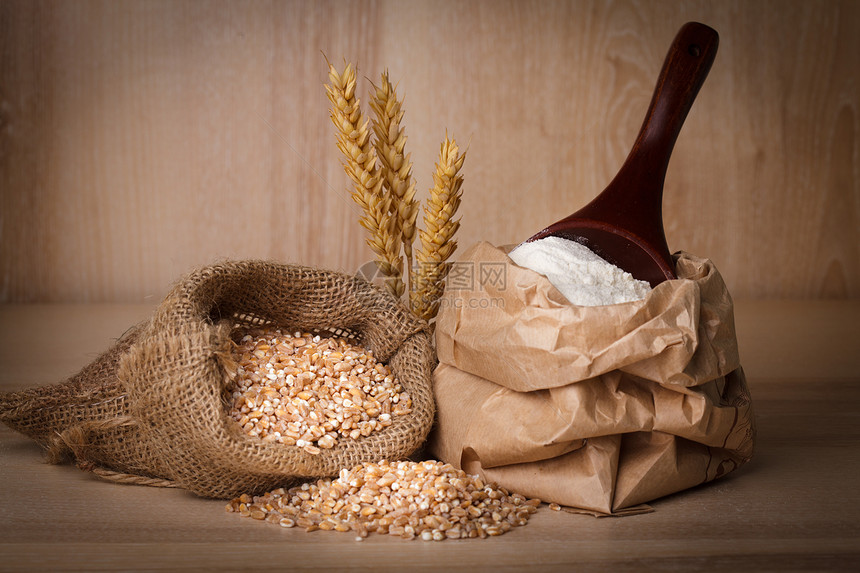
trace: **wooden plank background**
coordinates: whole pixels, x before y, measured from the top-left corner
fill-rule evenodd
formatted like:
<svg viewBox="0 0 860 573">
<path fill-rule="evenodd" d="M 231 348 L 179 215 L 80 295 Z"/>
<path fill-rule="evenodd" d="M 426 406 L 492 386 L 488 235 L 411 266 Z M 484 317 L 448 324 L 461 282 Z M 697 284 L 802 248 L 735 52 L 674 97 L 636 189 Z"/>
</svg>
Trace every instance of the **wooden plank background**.
<svg viewBox="0 0 860 573">
<path fill-rule="evenodd" d="M 386 67 L 407 101 L 405 122 L 421 198 L 426 196 L 438 147 L 446 131 L 467 147 L 460 249 L 479 240 L 513 244 L 584 204 L 605 186 L 622 163 L 641 124 L 666 50 L 679 27 L 689 19 L 707 23 L 721 32 L 717 59 L 681 134 L 669 168 L 664 197 L 665 226 L 670 248 L 713 258 L 736 298 L 855 298 L 860 296 L 860 6 L 856 0 L 512 1 L 62 1 L 0 0 L 0 301 L 155 302 L 183 272 L 224 258 L 267 258 L 352 271 L 371 258 L 350 199 L 327 113 L 325 53 L 333 62 L 356 61 L 362 77 L 375 80 Z"/>
</svg>

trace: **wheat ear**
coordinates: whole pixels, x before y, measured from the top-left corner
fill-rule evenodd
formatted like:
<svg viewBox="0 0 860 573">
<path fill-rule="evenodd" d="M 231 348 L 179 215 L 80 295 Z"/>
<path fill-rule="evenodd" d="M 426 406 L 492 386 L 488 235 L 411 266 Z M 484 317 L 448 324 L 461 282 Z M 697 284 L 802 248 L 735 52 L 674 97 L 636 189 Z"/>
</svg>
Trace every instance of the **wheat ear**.
<svg viewBox="0 0 860 573">
<path fill-rule="evenodd" d="M 420 248 L 416 253 L 417 266 L 412 271 L 412 290 L 410 294 L 410 301 L 413 312 L 428 321 L 435 317 L 439 307 L 439 300 L 444 289 L 444 283 L 451 266 L 447 261 L 457 247 L 457 241 L 453 238 L 459 226 L 459 220 L 453 220 L 460 203 L 463 178 L 459 173 L 465 159 L 465 152 L 461 155 L 455 141 L 446 136 L 441 146 L 440 154 L 433 177 L 433 183 L 427 203 L 424 208 L 424 229 L 419 231 Z"/>
<path fill-rule="evenodd" d="M 327 95 L 331 103 L 331 119 L 336 129 L 338 147 L 344 156 L 344 168 L 353 183 L 352 199 L 364 210 L 359 222 L 370 233 L 366 242 L 376 256 L 376 262 L 382 274 L 386 276 L 385 284 L 389 291 L 398 298 L 404 293 L 405 287 L 402 279 L 403 269 L 400 240 L 397 235 L 397 220 L 390 212 L 391 199 L 383 191 L 383 178 L 377 165 L 377 161 L 370 135 L 369 122 L 363 119 L 359 100 L 356 94 L 356 75 L 352 64 L 347 64 L 343 72 L 339 73 L 333 65 L 329 62 L 329 82 L 326 86 Z"/>
<path fill-rule="evenodd" d="M 404 152 L 407 138 L 401 124 L 404 113 L 401 101 L 397 98 L 396 88 L 391 84 L 387 70 L 382 74 L 380 86 L 374 85 L 375 95 L 370 104 L 374 114 L 372 125 L 375 137 L 375 147 L 380 164 L 385 188 L 391 200 L 390 212 L 397 220 L 397 234 L 402 242 L 407 269 L 412 268 L 412 245 L 415 239 L 416 229 L 416 221 L 419 209 L 419 203 L 415 198 L 415 186 L 412 176 L 412 166 L 411 155 Z"/>
</svg>

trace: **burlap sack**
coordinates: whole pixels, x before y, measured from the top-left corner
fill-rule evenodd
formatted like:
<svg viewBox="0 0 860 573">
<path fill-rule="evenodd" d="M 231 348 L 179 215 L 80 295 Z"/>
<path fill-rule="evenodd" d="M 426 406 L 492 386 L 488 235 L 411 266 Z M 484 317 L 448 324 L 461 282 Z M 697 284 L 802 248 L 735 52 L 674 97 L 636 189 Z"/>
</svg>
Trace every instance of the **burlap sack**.
<svg viewBox="0 0 860 573">
<path fill-rule="evenodd" d="M 452 270 L 435 328 L 439 364 L 433 376 L 438 418 L 428 450 L 442 460 L 525 495 L 598 514 L 618 514 L 640 510 L 641 504 L 725 475 L 751 459 L 754 440 L 754 417 L 737 347 L 731 298 L 713 263 L 682 252 L 675 256 L 679 279 L 660 284 L 642 301 L 598 307 L 572 306 L 545 277 L 512 263 L 503 250 L 482 242 L 465 253 Z"/>
<path fill-rule="evenodd" d="M 336 475 L 341 468 L 379 459 L 401 459 L 421 447 L 435 417 L 431 381 L 435 357 L 426 323 L 417 319 L 389 295 L 360 278 L 329 271 L 257 261 L 241 261 L 208 266 L 192 273 L 175 286 L 148 322 L 134 327 L 104 354 L 65 383 L 0 396 L 0 421 L 44 445 L 54 461 L 71 457 L 82 467 L 114 481 L 184 488 L 204 497 L 228 498 L 243 493 L 254 493 L 289 485 L 299 479 Z M 234 324 L 275 326 L 349 337 L 373 351 L 377 359 L 387 363 L 414 401 L 411 414 L 393 417 L 393 425 L 359 440 L 341 439 L 335 448 L 312 455 L 297 447 L 271 443 L 246 435 L 230 417 L 222 394 L 226 383 L 222 361 L 228 350 L 229 331 Z"/>
</svg>

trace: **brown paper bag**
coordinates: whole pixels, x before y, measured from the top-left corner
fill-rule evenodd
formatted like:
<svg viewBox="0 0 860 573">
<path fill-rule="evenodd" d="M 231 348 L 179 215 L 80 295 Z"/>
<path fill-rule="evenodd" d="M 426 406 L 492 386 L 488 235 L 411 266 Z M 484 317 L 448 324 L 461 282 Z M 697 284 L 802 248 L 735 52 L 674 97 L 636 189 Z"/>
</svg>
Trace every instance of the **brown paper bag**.
<svg viewBox="0 0 860 573">
<path fill-rule="evenodd" d="M 738 355 L 731 297 L 712 262 L 684 253 L 675 254 L 678 279 L 659 284 L 644 300 L 600 307 L 574 307 L 544 276 L 513 264 L 504 250 L 482 242 L 471 248 L 453 268 L 435 325 L 439 364 L 433 377 L 438 416 L 428 449 L 440 459 L 524 495 L 597 514 L 621 514 L 639 509 L 646 502 L 721 477 L 750 460 L 755 431 L 750 397 Z"/>
</svg>

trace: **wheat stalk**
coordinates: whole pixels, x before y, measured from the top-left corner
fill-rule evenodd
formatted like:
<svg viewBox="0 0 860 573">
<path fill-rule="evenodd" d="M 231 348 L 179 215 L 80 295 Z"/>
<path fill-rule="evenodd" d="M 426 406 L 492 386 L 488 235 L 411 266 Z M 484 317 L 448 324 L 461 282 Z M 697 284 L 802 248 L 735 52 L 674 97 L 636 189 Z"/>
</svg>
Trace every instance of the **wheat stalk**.
<svg viewBox="0 0 860 573">
<path fill-rule="evenodd" d="M 447 261 L 458 245 L 454 237 L 459 225 L 459 220 L 453 220 L 460 203 L 463 178 L 459 173 L 465 159 L 465 152 L 461 155 L 455 141 L 448 138 L 447 134 L 441 146 L 440 154 L 433 177 L 434 183 L 424 210 L 424 220 L 425 228 L 419 232 L 421 246 L 415 255 L 417 264 L 414 269 L 410 269 L 412 288 L 410 292 L 410 301 L 413 312 L 428 321 L 435 317 L 439 307 L 439 299 L 444 289 L 444 283 L 451 266 Z"/>
<path fill-rule="evenodd" d="M 348 63 L 341 74 L 329 61 L 329 84 L 325 85 L 328 98 L 331 103 L 331 119 L 336 129 L 338 147 L 345 157 L 344 168 L 353 183 L 352 199 L 363 209 L 363 216 L 358 220 L 370 235 L 365 241 L 376 256 L 376 262 L 382 274 L 386 276 L 385 284 L 389 291 L 398 298 L 403 295 L 405 288 L 402 278 L 403 264 L 396 216 L 391 213 L 391 198 L 383 192 L 384 179 L 379 169 L 368 123 L 362 116 L 359 99 L 356 95 L 356 74 L 352 65 Z"/>
<path fill-rule="evenodd" d="M 404 114 L 401 101 L 397 97 L 396 88 L 391 84 L 387 70 L 381 75 L 381 82 L 379 86 L 374 85 L 375 95 L 370 104 L 374 112 L 373 127 L 376 153 L 381 165 L 384 186 L 391 200 L 389 212 L 395 217 L 397 228 L 396 232 L 402 242 L 407 269 L 412 268 L 412 247 L 416 232 L 416 221 L 419 209 L 419 203 L 415 198 L 415 185 L 412 179 L 412 166 L 411 155 L 405 153 L 406 135 L 401 123 Z"/>
</svg>

